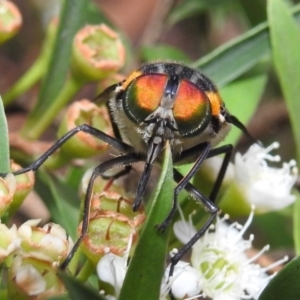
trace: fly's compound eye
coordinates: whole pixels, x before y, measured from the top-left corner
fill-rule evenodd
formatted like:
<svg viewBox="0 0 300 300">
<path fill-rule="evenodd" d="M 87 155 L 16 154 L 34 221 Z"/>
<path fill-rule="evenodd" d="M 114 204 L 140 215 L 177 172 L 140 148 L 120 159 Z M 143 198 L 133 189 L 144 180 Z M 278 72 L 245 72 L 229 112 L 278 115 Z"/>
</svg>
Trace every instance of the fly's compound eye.
<svg viewBox="0 0 300 300">
<path fill-rule="evenodd" d="M 205 92 L 200 89 L 196 85 L 191 82 L 186 80 L 182 80 L 178 89 L 174 104 L 173 111 L 174 118 L 177 124 L 178 130 L 181 136 L 189 137 L 194 136 L 198 134 L 204 130 L 209 124 L 211 120 L 212 112 L 210 101 Z"/>
<path fill-rule="evenodd" d="M 138 77 L 133 80 L 127 87 L 124 93 L 123 104 L 123 108 L 127 116 L 133 121 L 138 124 L 142 123 L 146 118 L 158 108 L 162 98 L 164 94 L 164 89 L 168 80 L 168 76 L 163 74 L 146 74 Z"/>
</svg>

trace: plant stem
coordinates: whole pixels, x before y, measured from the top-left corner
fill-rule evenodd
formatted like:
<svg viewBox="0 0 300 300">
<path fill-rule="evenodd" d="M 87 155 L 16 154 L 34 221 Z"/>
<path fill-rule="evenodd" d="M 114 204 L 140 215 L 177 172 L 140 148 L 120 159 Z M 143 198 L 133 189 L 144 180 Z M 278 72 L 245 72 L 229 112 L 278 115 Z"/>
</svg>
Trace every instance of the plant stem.
<svg viewBox="0 0 300 300">
<path fill-rule="evenodd" d="M 40 56 L 34 63 L 28 71 L 3 95 L 3 102 L 5 106 L 8 106 L 15 99 L 22 94 L 32 87 L 43 75 L 47 68 L 46 68 L 48 61 L 45 60 L 44 57 Z"/>
<path fill-rule="evenodd" d="M 15 99 L 22 94 L 32 87 L 45 73 L 47 71 L 47 67 L 53 50 L 54 43 L 57 31 L 57 22 L 54 18 L 50 23 L 48 27 L 41 51 L 37 59 L 26 73 L 7 91 L 3 97 L 3 101 L 5 106 L 9 105 Z"/>
<path fill-rule="evenodd" d="M 64 106 L 67 105 L 70 100 L 82 86 L 83 82 L 80 81 L 72 76 L 69 76 L 63 88 L 60 93 L 57 97 L 52 103 L 50 107 L 45 111 L 43 115 L 38 118 L 28 119 L 21 131 L 21 137 L 33 140 L 38 139 L 41 135 L 49 126 Z"/>
<path fill-rule="evenodd" d="M 76 279 L 77 279 L 82 282 L 86 282 L 86 281 L 93 272 L 94 270 L 92 263 L 88 260 L 87 259 L 85 263 L 76 277 Z"/>
</svg>

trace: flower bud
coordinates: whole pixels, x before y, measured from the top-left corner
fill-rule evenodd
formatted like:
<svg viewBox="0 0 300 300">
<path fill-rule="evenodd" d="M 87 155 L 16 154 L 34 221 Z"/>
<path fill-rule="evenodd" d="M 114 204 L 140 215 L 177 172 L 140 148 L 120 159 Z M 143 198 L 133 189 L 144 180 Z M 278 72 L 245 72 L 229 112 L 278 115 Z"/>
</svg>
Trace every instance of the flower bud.
<svg viewBox="0 0 300 300">
<path fill-rule="evenodd" d="M 65 259 L 72 247 L 73 243 L 71 239 L 67 237 L 65 230 L 61 226 L 57 224 L 51 223 L 46 224 L 43 228 L 37 226 L 40 220 L 30 220 L 21 225 L 18 230 L 19 237 L 21 238 L 21 246 L 22 250 L 26 253 L 27 257 L 31 257 L 52 263 L 55 266 Z"/>
<path fill-rule="evenodd" d="M 101 193 L 104 191 L 113 191 L 118 193 L 122 195 L 125 195 L 125 191 L 121 178 L 117 179 L 105 179 L 101 176 L 99 176 L 95 179 L 93 189 L 93 194 Z M 81 183 L 80 191 L 82 198 L 84 198 L 87 190 L 90 179 L 94 170 L 94 168 L 89 168 L 84 174 L 82 178 Z M 108 175 L 107 173 L 104 174 Z"/>
<path fill-rule="evenodd" d="M 132 220 L 135 227 L 138 228 L 142 225 L 146 218 L 143 205 L 139 207 L 138 211 L 133 212 L 132 208 L 133 200 L 129 197 L 127 195 L 126 191 L 121 183 L 121 179 L 104 179 L 99 175 L 94 182 L 93 190 L 93 194 L 91 200 L 90 211 L 95 213 L 103 211 L 109 211 L 116 212 L 122 214 Z M 92 168 L 86 171 L 82 179 L 81 186 L 82 197 L 83 199 L 82 203 L 83 203 L 90 178 L 94 168 Z"/>
<path fill-rule="evenodd" d="M 17 256 L 14 260 L 9 272 L 8 299 L 30 300 L 37 299 L 35 300 L 47 299 L 51 297 L 57 296 L 65 293 L 65 289 L 62 283 L 56 275 L 56 270 L 49 261 L 43 261 L 33 257 L 25 257 Z"/>
<path fill-rule="evenodd" d="M 0 44 L 11 38 L 17 33 L 19 29 L 22 24 L 22 17 L 17 7 L 12 2 L 8 1 L 0 1 Z"/>
<path fill-rule="evenodd" d="M 9 209 L 9 214 L 12 215 L 19 208 L 23 201 L 32 189 L 35 181 L 33 170 L 25 173 L 21 174 L 15 176 L 16 184 L 16 190 L 13 197 L 13 201 L 10 206 Z M 13 162 L 11 162 L 11 171 L 13 172 L 22 169 L 19 165 Z"/>
<path fill-rule="evenodd" d="M 19 248 L 20 244 L 20 239 L 18 238 L 17 229 L 15 225 L 13 225 L 10 229 L 4 224 L 0 224 L 0 264 L 12 253 L 17 249 Z"/>
<path fill-rule="evenodd" d="M 91 212 L 96 211 L 94 212 L 101 211 L 110 211 L 119 213 L 127 217 L 132 220 L 135 227 L 139 227 L 143 223 L 146 218 L 143 209 L 142 204 L 137 212 L 132 211 L 132 200 L 125 198 L 118 193 L 114 191 L 104 191 L 101 193 L 97 193 L 92 197 L 91 204 Z"/>
<path fill-rule="evenodd" d="M 113 135 L 112 129 L 110 123 L 108 113 L 106 108 L 97 106 L 93 103 L 86 99 L 75 102 L 69 106 L 65 116 L 62 121 L 58 133 L 58 137 L 60 137 L 74 128 L 83 124 L 88 124 L 93 127 L 97 128 L 109 135 Z M 69 159 L 72 158 L 86 158 L 94 155 L 103 153 L 108 148 L 108 144 L 87 133 L 79 132 L 74 136 L 65 144 L 61 148 L 61 154 Z"/>
<path fill-rule="evenodd" d="M 132 238 L 133 245 L 137 240 L 138 234 L 133 223 L 130 219 L 125 216 L 115 212 L 109 211 L 102 211 L 95 214 L 90 218 L 89 225 L 88 234 L 83 240 L 81 247 L 82 250 L 92 262 L 96 265 L 101 257 L 102 257 L 109 252 L 120 256 L 126 251 L 129 239 Z M 78 232 L 81 233 L 81 223 L 78 228 Z"/>
<path fill-rule="evenodd" d="M 76 77 L 88 82 L 91 81 L 96 81 L 106 77 L 111 74 L 117 72 L 124 65 L 125 57 L 125 49 L 120 38 L 117 33 L 104 24 L 100 25 L 88 25 L 81 29 L 75 36 L 73 45 L 72 62 L 72 74 Z"/>
<path fill-rule="evenodd" d="M 13 197 L 16 190 L 16 181 L 15 177 L 12 173 L 8 173 L 5 178 L 0 178 L 0 216 L 1 216 L 6 212 L 13 200 Z"/>
</svg>

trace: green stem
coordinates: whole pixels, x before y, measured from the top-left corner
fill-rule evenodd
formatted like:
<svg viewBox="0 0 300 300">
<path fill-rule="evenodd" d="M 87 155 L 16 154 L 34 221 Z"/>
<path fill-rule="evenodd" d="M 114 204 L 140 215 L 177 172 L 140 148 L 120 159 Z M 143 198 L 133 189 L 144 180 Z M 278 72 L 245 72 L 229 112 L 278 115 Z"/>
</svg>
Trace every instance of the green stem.
<svg viewBox="0 0 300 300">
<path fill-rule="evenodd" d="M 50 107 L 45 111 L 43 115 L 38 118 L 34 118 L 28 119 L 21 131 L 23 138 L 34 140 L 38 139 L 41 135 L 49 126 L 64 106 L 66 106 L 70 100 L 78 91 L 82 87 L 84 83 L 76 79 L 72 76 L 70 76 L 65 83 L 63 88 L 60 93 L 57 97 L 52 103 Z"/>
<path fill-rule="evenodd" d="M 80 258 L 81 258 L 81 251 L 79 248 L 75 253 L 73 257 L 68 266 L 68 271 L 71 273 L 69 274 L 75 275 L 77 271 Z"/>
<path fill-rule="evenodd" d="M 77 279 L 82 282 L 86 282 L 90 275 L 94 272 L 94 268 L 92 262 L 91 264 L 90 260 L 86 260 L 86 262 L 85 263 L 76 277 L 76 279 Z"/>
<path fill-rule="evenodd" d="M 3 95 L 3 102 L 5 106 L 8 106 L 15 99 L 22 94 L 31 88 L 44 74 L 47 68 L 46 67 L 48 63 L 48 60 L 47 60 L 41 55 L 34 63 L 28 71 Z"/>
<path fill-rule="evenodd" d="M 45 73 L 47 71 L 47 67 L 53 50 L 54 43 L 57 31 L 57 22 L 54 20 L 52 20 L 49 25 L 47 30 L 42 49 L 38 58 L 26 73 L 7 91 L 3 97 L 3 102 L 5 106 L 9 105 L 15 99 L 22 94 L 32 87 Z"/>
</svg>

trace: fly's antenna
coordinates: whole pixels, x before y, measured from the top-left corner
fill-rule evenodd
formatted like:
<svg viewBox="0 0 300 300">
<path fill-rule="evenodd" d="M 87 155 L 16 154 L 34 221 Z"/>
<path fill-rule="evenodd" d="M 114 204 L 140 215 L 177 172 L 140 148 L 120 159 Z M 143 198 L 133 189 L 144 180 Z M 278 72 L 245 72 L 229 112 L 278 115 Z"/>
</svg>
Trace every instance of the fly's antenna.
<svg viewBox="0 0 300 300">
<path fill-rule="evenodd" d="M 227 122 L 232 124 L 241 130 L 252 142 L 257 144 L 261 146 L 262 146 L 262 143 L 258 140 L 253 137 L 249 132 L 243 123 L 236 118 L 236 117 L 227 113 L 225 117 L 225 119 Z"/>
</svg>

